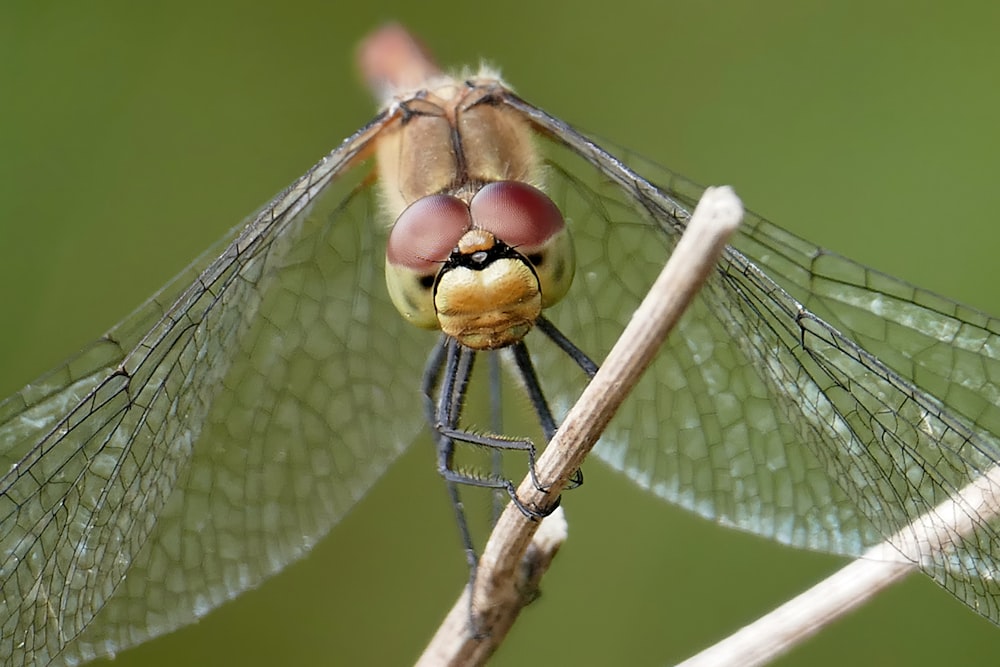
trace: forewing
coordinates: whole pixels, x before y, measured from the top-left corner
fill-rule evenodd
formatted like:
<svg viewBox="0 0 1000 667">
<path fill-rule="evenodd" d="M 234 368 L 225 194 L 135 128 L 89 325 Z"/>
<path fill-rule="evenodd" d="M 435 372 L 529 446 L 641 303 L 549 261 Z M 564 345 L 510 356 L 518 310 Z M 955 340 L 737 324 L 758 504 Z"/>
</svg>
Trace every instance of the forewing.
<svg viewBox="0 0 1000 667">
<path fill-rule="evenodd" d="M 74 360 L 3 404 L 0 447 L 11 469 L 0 485 L 0 583 L 2 590 L 0 660 L 5 664 L 71 663 L 114 652 L 189 622 L 298 558 L 360 498 L 415 435 L 420 426 L 419 379 L 423 358 L 402 351 L 428 348 L 430 343 L 408 344 L 408 337 L 422 337 L 395 314 L 382 287 L 383 226 L 375 222 L 373 196 L 357 176 L 329 185 L 355 159 L 378 128 L 378 120 L 355 135 L 218 246 L 220 253 L 192 265 L 153 299 Z"/>
<path fill-rule="evenodd" d="M 753 214 L 748 214 L 730 249 L 595 451 L 599 457 L 658 495 L 722 522 L 794 545 L 854 555 L 888 538 L 939 582 L 980 613 L 1000 623 L 1000 591 L 992 575 L 1000 566 L 998 523 L 981 508 L 964 502 L 957 510 L 971 522 L 971 533 L 964 538 L 953 531 L 913 555 L 911 529 L 896 533 L 921 516 L 924 523 L 954 522 L 936 509 L 975 480 L 1000 493 L 984 476 L 1000 459 L 1000 391 L 1000 325 L 989 317 L 813 246 Z M 557 202 L 566 207 L 581 254 L 577 280 L 566 302 L 552 309 L 551 318 L 586 351 L 602 359 L 674 246 L 702 189 L 664 170 L 635 160 L 642 177 L 564 124 L 513 97 L 509 102 L 596 171 L 588 176 L 578 167 L 553 167 Z M 567 378 L 567 364 L 549 353 L 542 355 L 543 377 Z M 562 166 L 567 150 L 555 148 L 555 159 Z"/>
</svg>

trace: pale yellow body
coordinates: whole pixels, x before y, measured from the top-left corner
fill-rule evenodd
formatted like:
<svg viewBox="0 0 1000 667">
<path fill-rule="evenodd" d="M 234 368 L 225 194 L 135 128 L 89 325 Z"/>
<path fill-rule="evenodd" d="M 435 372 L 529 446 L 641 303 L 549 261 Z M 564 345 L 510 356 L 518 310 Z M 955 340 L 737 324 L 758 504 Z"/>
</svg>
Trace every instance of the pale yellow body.
<svg viewBox="0 0 1000 667">
<path fill-rule="evenodd" d="M 380 133 L 376 152 L 379 175 L 384 201 L 390 220 L 394 221 L 406 206 L 427 195 L 446 192 L 468 201 L 482 184 L 493 181 L 514 180 L 540 186 L 539 160 L 530 126 L 522 116 L 506 108 L 480 103 L 495 88 L 506 88 L 499 78 L 486 71 L 471 79 L 473 88 L 466 81 L 442 75 L 431 80 L 423 95 L 415 97 L 424 90 L 397 92 L 389 106 L 407 109 Z"/>
<path fill-rule="evenodd" d="M 504 106 L 490 105 L 490 96 L 507 88 L 494 74 L 485 71 L 470 79 L 459 79 L 438 75 L 420 89 L 393 93 L 387 110 L 396 117 L 379 133 L 376 153 L 383 203 L 389 218 L 395 221 L 408 206 L 429 195 L 449 194 L 468 204 L 485 184 L 501 181 L 519 181 L 538 188 L 541 184 L 541 168 L 531 127 L 522 116 Z M 444 272 L 434 290 L 434 282 L 443 262 L 421 272 L 387 263 L 387 284 L 390 295 L 399 312 L 411 323 L 426 328 L 438 328 L 473 349 L 496 349 L 523 339 L 544 308 L 563 297 L 571 284 L 574 267 L 574 252 L 568 231 L 563 229 L 543 246 L 514 248 L 525 257 L 546 258 L 535 266 L 523 258 L 498 260 L 482 271 L 460 267 Z M 454 248 L 464 253 L 492 247 L 497 238 L 473 226 Z"/>
</svg>

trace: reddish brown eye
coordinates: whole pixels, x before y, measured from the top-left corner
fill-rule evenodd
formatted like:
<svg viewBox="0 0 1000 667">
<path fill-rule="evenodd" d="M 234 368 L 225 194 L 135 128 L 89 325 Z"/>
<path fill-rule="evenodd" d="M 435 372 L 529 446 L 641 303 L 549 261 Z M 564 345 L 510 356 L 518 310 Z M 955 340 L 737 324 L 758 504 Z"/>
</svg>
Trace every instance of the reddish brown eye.
<svg viewBox="0 0 1000 667">
<path fill-rule="evenodd" d="M 543 245 L 555 234 L 563 229 L 565 224 L 561 212 L 545 193 L 525 183 L 513 181 L 505 181 L 487 184 L 475 195 L 470 204 L 471 213 L 475 225 L 490 232 L 510 246 L 528 252 Z"/>
<path fill-rule="evenodd" d="M 388 262 L 393 265 L 406 268 L 421 274 L 434 272 L 448 257 L 457 244 L 463 233 L 471 227 L 470 209 L 458 198 L 446 195 L 431 195 L 419 199 L 403 211 L 391 229 L 386 252 Z"/>
</svg>

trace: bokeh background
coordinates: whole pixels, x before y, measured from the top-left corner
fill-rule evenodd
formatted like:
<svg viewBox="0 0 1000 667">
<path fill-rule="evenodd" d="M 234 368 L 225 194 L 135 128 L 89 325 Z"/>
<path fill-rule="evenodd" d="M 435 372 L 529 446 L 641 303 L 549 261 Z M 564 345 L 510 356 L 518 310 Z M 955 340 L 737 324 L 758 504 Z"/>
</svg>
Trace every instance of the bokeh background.
<svg viewBox="0 0 1000 667">
<path fill-rule="evenodd" d="M 868 2 L 526 2 L 199 2 L 179 0 L 157 6 L 114 0 L 100 3 L 5 3 L 0 10 L 0 395 L 11 393 L 110 327 L 212 242 L 369 118 L 373 110 L 352 69 L 352 48 L 369 29 L 391 18 L 408 23 L 448 65 L 495 61 L 523 96 L 555 114 L 704 183 L 731 183 L 753 210 L 822 245 L 985 310 L 998 313 L 1000 160 L 999 6 L 992 3 Z M 584 488 L 565 498 L 571 535 L 544 584 L 543 597 L 524 614 L 492 664 L 671 664 L 714 642 L 842 565 L 844 560 L 790 549 L 726 530 L 654 500 L 594 462 Z M 120 655 L 117 665 L 398 665 L 412 662 L 459 591 L 467 574 L 429 446 L 414 447 L 309 557 L 193 626 Z M 1000 632 L 921 576 L 915 576 L 784 658 L 782 664 L 985 664 L 1000 656 Z"/>
</svg>

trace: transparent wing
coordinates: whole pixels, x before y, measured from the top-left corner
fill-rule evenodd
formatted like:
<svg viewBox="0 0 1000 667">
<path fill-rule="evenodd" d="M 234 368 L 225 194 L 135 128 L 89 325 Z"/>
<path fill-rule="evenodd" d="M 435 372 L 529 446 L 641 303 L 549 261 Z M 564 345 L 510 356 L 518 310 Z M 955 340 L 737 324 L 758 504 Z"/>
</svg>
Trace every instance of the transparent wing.
<svg viewBox="0 0 1000 667">
<path fill-rule="evenodd" d="M 373 221 L 374 199 L 356 176 L 330 185 L 361 152 L 378 129 L 378 120 L 344 143 L 243 227 L 238 228 L 135 313 L 69 363 L 0 405 L 0 458 L 7 473 L 0 482 L 0 661 L 4 665 L 71 663 L 114 652 L 189 622 L 299 557 L 363 495 L 421 428 L 419 381 L 423 359 L 401 350 L 429 348 L 434 337 L 405 324 L 388 302 L 382 283 L 383 227 Z"/>
<path fill-rule="evenodd" d="M 1000 462 L 1000 322 L 814 246 L 750 213 L 723 260 L 597 448 L 597 456 L 656 494 L 722 523 L 798 546 L 857 556 L 933 509 Z M 566 301 L 553 308 L 550 316 L 579 347 L 602 359 L 671 251 L 702 190 L 667 171 L 634 161 L 645 179 L 556 119 L 512 96 L 508 101 L 563 147 L 552 147 L 553 194 L 570 219 L 580 256 L 578 277 Z M 959 508 L 973 523 L 972 535 L 926 550 L 918 565 L 980 614 L 1000 623 L 1000 589 L 992 574 L 1000 570 L 998 523 L 967 503 Z M 577 394 L 572 367 L 538 342 L 540 374 L 556 385 L 562 411 Z M 587 177 L 579 167 L 580 158 L 596 169 Z M 577 167 L 560 168 L 575 158 Z"/>
</svg>

